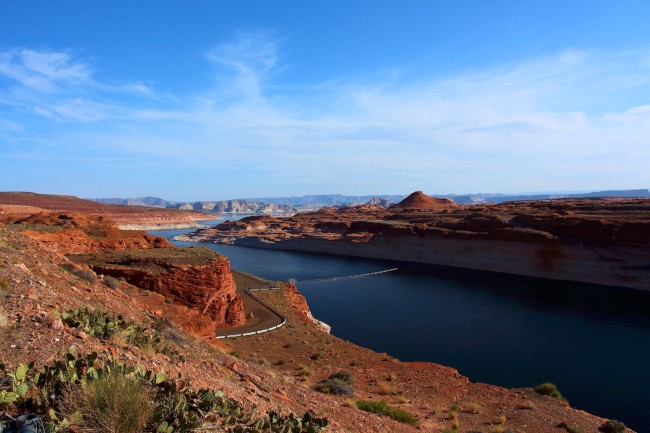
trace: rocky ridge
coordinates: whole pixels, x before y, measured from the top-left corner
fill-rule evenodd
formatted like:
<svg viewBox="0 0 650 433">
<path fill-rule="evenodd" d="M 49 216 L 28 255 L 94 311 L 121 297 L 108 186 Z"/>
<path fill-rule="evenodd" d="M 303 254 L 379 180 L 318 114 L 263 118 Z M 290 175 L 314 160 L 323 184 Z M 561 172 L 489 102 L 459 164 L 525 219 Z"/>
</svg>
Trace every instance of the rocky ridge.
<svg viewBox="0 0 650 433">
<path fill-rule="evenodd" d="M 124 251 L 114 251 L 97 254 L 68 255 L 69 260 L 89 266 L 95 273 L 121 279 L 134 286 L 163 295 L 168 302 L 178 303 L 199 311 L 204 317 L 203 332 L 213 332 L 218 328 L 243 325 L 246 321 L 241 299 L 235 292 L 236 288 L 227 258 L 211 250 L 203 248 L 165 248 L 155 250 L 147 249 Z"/>
<path fill-rule="evenodd" d="M 456 204 L 448 200 L 429 197 L 417 191 L 398 204 L 387 209 L 380 206 L 364 205 L 345 208 L 324 208 L 314 212 L 301 213 L 289 218 L 251 217 L 236 221 L 227 221 L 212 228 L 199 230 L 186 236 L 184 240 L 209 241 L 256 247 L 321 252 L 346 255 L 407 261 L 545 278 L 577 281 L 650 290 L 650 199 L 619 198 L 615 199 L 566 199 L 465 206 Z"/>
<path fill-rule="evenodd" d="M 78 214 L 102 216 L 109 218 L 119 226 L 139 230 L 152 227 L 163 228 L 198 227 L 198 222 L 214 219 L 214 216 L 201 212 L 138 206 L 125 206 L 113 204 L 104 204 L 71 196 L 40 194 L 28 192 L 0 192 L 0 220 L 6 215 L 20 215 L 26 217 L 36 212 L 69 212 Z"/>
</svg>

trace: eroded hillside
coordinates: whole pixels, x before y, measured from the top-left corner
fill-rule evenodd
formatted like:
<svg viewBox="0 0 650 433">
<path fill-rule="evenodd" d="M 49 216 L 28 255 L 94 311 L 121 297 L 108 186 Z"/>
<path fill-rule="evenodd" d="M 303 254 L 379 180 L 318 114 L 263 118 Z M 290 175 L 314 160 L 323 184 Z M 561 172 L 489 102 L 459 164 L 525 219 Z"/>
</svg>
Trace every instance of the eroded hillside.
<svg viewBox="0 0 650 433">
<path fill-rule="evenodd" d="M 192 279 L 164 278 L 158 288 L 148 282 L 173 268 L 185 274 L 193 266 L 205 273 L 205 266 L 222 265 L 213 275 L 229 290 L 231 279 L 223 264 L 225 259 L 196 248 L 185 254 L 174 248 L 156 248 L 94 253 L 66 258 L 63 244 L 53 244 L 24 235 L 22 230 L 33 229 L 33 221 L 0 225 L 0 324 L 4 338 L 0 342 L 5 378 L 26 369 L 19 365 L 34 362 L 34 366 L 19 376 L 26 387 L 4 386 L 17 397 L 10 403 L 6 398 L 0 408 L 16 415 L 22 410 L 37 411 L 45 421 L 64 430 L 67 422 L 76 423 L 65 411 L 66 394 L 55 379 L 35 372 L 55 371 L 92 381 L 118 366 L 144 385 L 154 414 L 165 412 L 165 419 L 150 414 L 144 430 L 155 431 L 165 422 L 177 431 L 240 431 L 257 426 L 258 431 L 279 431 L 289 425 L 295 431 L 319 431 L 327 423 L 326 431 L 343 432 L 473 431 L 494 432 L 514 431 L 556 432 L 559 425 L 594 432 L 605 420 L 571 408 L 566 401 L 525 389 L 511 390 L 489 385 L 472 383 L 453 369 L 430 363 L 407 363 L 348 343 L 326 333 L 310 317 L 308 307 L 295 286 L 269 282 L 280 289 L 257 294 L 286 319 L 286 324 L 273 332 L 237 339 L 219 340 L 201 324 L 214 318 L 214 312 L 175 293 L 192 284 Z M 191 404 L 182 413 L 171 411 L 163 402 L 194 401 L 201 395 L 208 399 L 204 410 L 193 411 Z M 39 388 L 55 386 L 52 398 L 40 393 Z M 384 411 L 400 421 L 359 409 Z M 313 429 L 298 426 L 297 416 Z M 208 293 L 198 297 L 203 301 L 212 296 Z M 39 230 L 47 233 L 44 223 Z"/>
</svg>

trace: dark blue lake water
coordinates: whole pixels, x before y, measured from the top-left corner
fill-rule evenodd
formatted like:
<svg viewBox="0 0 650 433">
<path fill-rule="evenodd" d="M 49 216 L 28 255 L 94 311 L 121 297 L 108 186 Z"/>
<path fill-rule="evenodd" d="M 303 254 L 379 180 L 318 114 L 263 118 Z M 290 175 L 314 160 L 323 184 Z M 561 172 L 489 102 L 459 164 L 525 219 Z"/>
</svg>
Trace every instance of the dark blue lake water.
<svg viewBox="0 0 650 433">
<path fill-rule="evenodd" d="M 331 325 L 334 335 L 380 352 L 385 352 L 404 361 L 430 361 L 454 367 L 475 382 L 484 382 L 509 387 L 529 387 L 544 382 L 554 382 L 574 407 L 608 418 L 619 419 L 639 432 L 650 433 L 650 292 L 644 292 L 564 282 L 557 282 L 383 261 L 294 252 L 268 250 L 200 243 L 230 257 L 231 267 L 276 280 L 296 279 L 315 317 Z M 312 280 L 376 272 L 398 266 L 398 271 L 366 277 Z M 153 231 L 152 233 L 170 238 L 185 231 Z"/>
</svg>

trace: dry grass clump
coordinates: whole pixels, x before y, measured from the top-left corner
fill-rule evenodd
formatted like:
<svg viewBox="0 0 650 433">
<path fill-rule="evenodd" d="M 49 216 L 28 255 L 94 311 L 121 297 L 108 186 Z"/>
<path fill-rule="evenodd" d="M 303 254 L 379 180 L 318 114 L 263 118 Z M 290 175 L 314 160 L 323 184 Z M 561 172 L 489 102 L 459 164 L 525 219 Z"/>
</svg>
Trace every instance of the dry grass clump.
<svg viewBox="0 0 650 433">
<path fill-rule="evenodd" d="M 351 408 L 355 408 L 357 407 L 356 402 L 355 400 L 351 399 L 346 399 L 343 404 L 344 407 Z"/>
<path fill-rule="evenodd" d="M 356 406 L 360 409 L 369 412 L 386 416 L 400 422 L 411 424 L 416 424 L 418 419 L 401 409 L 390 406 L 385 401 L 366 401 L 360 400 L 356 402 Z"/>
<path fill-rule="evenodd" d="M 491 423 L 497 425 L 502 425 L 506 423 L 507 418 L 505 414 L 501 414 L 492 418 Z"/>
<path fill-rule="evenodd" d="M 481 413 L 482 409 L 482 407 L 479 403 L 473 402 L 469 402 L 464 405 L 464 412 L 470 413 L 473 414 L 477 414 Z"/>
<path fill-rule="evenodd" d="M 7 314 L 1 306 L 0 309 L 0 329 L 3 328 L 5 328 L 9 326 L 10 322 L 9 318 Z"/>
<path fill-rule="evenodd" d="M 9 280 L 6 276 L 2 276 L 1 278 L 0 276 L 0 289 L 2 290 L 6 290 L 9 286 Z"/>
<path fill-rule="evenodd" d="M 537 408 L 536 407 L 534 403 L 532 401 L 528 400 L 524 400 L 520 402 L 519 402 L 516 407 L 519 409 L 533 410 Z"/>
<path fill-rule="evenodd" d="M 396 395 L 400 393 L 400 391 L 388 383 L 387 382 L 383 382 L 379 384 L 379 394 L 382 395 Z"/>
<path fill-rule="evenodd" d="M 310 376 L 312 371 L 312 366 L 310 365 L 301 365 L 299 368 L 299 376 L 304 377 Z"/>
<path fill-rule="evenodd" d="M 81 386 L 71 386 L 65 393 L 62 406 L 63 412 L 69 420 L 82 417 L 77 431 L 83 432 L 137 433 L 143 431 L 147 421 L 152 413 L 153 407 L 148 390 L 144 386 L 141 381 L 131 378 L 119 373 L 112 373 L 101 376 L 98 380 L 85 383 Z"/>
<path fill-rule="evenodd" d="M 105 275 L 103 278 L 104 283 L 110 288 L 114 290 L 120 289 L 120 281 L 116 278 L 111 276 Z"/>
<path fill-rule="evenodd" d="M 118 346 L 125 346 L 129 341 L 130 336 L 133 332 L 132 328 L 127 328 L 123 329 L 120 329 L 114 332 L 110 337 L 110 341 L 114 344 Z"/>
</svg>

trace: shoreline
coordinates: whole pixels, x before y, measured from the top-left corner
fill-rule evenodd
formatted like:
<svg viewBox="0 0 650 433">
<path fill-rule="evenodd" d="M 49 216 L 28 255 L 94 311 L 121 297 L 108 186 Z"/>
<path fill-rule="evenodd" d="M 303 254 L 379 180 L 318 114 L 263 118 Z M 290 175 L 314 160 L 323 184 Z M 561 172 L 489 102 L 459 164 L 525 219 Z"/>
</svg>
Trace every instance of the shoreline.
<svg viewBox="0 0 650 433">
<path fill-rule="evenodd" d="M 342 240 L 331 240 L 312 238 L 297 238 L 285 240 L 270 240 L 256 236 L 233 238 L 198 238 L 182 234 L 173 239 L 188 242 L 211 242 L 246 247 L 327 254 L 339 256 L 389 260 L 409 263 L 430 265 L 560 281 L 568 281 L 646 291 L 650 291 L 647 272 L 642 262 L 644 256 L 641 248 L 636 255 L 634 251 L 625 253 L 626 261 L 621 264 L 621 252 L 616 252 L 619 257 L 608 258 L 608 250 L 566 244 L 555 246 L 526 242 L 491 240 L 431 239 L 410 237 L 376 238 L 364 243 L 355 243 Z"/>
</svg>

